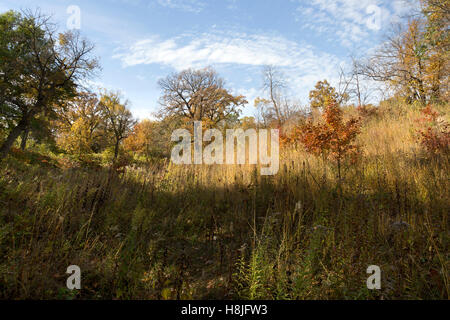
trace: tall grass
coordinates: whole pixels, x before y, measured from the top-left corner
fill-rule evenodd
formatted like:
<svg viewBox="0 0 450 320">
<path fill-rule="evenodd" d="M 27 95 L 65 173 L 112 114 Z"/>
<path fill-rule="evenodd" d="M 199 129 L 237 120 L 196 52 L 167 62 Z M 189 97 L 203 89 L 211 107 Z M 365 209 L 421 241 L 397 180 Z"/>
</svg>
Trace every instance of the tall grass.
<svg viewBox="0 0 450 320">
<path fill-rule="evenodd" d="M 105 169 L 63 169 L 49 161 L 24 161 L 11 156 L 0 170 L 0 298 L 116 299 L 178 299 L 217 298 L 271 299 L 445 299 L 449 297 L 448 251 L 449 168 L 448 155 L 430 157 L 423 153 L 415 141 L 414 120 L 419 114 L 414 108 L 388 105 L 380 108 L 377 115 L 367 119 L 359 139 L 365 154 L 359 163 L 344 166 L 343 182 L 339 183 L 335 165 L 309 155 L 300 150 L 282 150 L 280 173 L 274 176 L 261 176 L 255 166 L 176 166 L 166 162 L 142 168 L 130 168 L 120 177 Z M 66 287 L 66 268 L 74 263 L 82 269 L 82 291 L 69 291 Z M 368 265 L 380 265 L 382 272 L 382 290 L 369 291 L 366 286 Z"/>
</svg>

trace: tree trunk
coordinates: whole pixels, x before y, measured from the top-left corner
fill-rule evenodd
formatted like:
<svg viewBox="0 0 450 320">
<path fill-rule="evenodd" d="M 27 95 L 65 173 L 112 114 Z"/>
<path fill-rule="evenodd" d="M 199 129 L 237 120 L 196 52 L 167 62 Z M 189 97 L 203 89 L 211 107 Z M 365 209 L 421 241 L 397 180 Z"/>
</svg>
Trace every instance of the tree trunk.
<svg viewBox="0 0 450 320">
<path fill-rule="evenodd" d="M 338 168 L 338 173 L 339 185 L 341 182 L 341 157 L 339 156 L 337 160 Z"/>
<path fill-rule="evenodd" d="M 119 150 L 119 145 L 120 141 L 118 140 L 116 140 L 114 152 L 114 162 L 117 159 Z"/>
<path fill-rule="evenodd" d="M 28 127 L 26 128 L 25 128 L 22 134 L 21 140 L 21 144 L 20 146 L 21 150 L 25 150 L 30 129 Z"/>
<path fill-rule="evenodd" d="M 361 96 L 359 81 L 359 77 L 357 75 L 356 78 L 357 90 L 358 104 L 361 108 L 362 107 Z"/>
<path fill-rule="evenodd" d="M 271 90 L 271 94 L 270 92 L 272 102 L 276 113 L 278 125 L 281 126 L 282 118 L 281 120 L 281 115 L 279 109 L 279 107 L 277 103 L 273 94 L 272 89 Z"/>
<path fill-rule="evenodd" d="M 13 144 L 20 135 L 27 127 L 27 123 L 28 123 L 27 119 L 23 118 L 16 127 L 13 128 L 9 134 L 7 138 L 3 143 L 0 148 L 0 160 L 4 159 L 6 157 L 10 150 Z"/>
</svg>

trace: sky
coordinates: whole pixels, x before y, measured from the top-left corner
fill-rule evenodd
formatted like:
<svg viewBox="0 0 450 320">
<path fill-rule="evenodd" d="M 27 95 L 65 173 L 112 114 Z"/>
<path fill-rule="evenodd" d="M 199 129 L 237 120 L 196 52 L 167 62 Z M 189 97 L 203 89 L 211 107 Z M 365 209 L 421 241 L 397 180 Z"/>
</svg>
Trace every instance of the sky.
<svg viewBox="0 0 450 320">
<path fill-rule="evenodd" d="M 100 60 L 102 68 L 98 75 L 89 82 L 93 88 L 105 88 L 109 90 L 119 90 L 129 102 L 129 106 L 134 116 L 140 119 L 151 118 L 160 106 L 158 102 L 161 93 L 157 81 L 172 73 L 191 68 L 213 67 L 226 82 L 226 86 L 232 93 L 245 95 L 250 104 L 243 108 L 243 116 L 254 115 L 253 101 L 257 96 L 264 96 L 262 70 L 265 65 L 273 65 L 282 72 L 287 82 L 286 95 L 304 104 L 308 103 L 308 93 L 319 80 L 327 79 L 332 85 L 337 85 L 340 67 L 348 68 L 350 56 L 363 56 L 379 45 L 391 26 L 403 19 L 411 9 L 411 0 L 219 0 L 0 0 L 0 13 L 9 10 L 40 9 L 42 13 L 51 15 L 61 31 L 69 29 L 77 29 L 95 45 L 95 54 Z"/>
</svg>

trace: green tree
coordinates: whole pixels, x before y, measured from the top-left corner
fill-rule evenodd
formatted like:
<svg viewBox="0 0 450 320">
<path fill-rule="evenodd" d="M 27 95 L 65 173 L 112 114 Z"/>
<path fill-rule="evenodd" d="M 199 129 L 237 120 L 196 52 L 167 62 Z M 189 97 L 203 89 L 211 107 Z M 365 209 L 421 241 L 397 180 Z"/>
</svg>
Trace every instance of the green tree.
<svg viewBox="0 0 450 320">
<path fill-rule="evenodd" d="M 90 57 L 93 46 L 81 38 L 79 34 L 71 31 L 57 34 L 56 29 L 47 16 L 32 12 L 19 13 L 10 11 L 0 15 L 0 102 L 2 123 L 6 123 L 7 136 L 0 147 L 0 159 L 4 158 L 19 135 L 28 130 L 32 121 L 40 114 L 49 114 L 55 111 L 55 107 L 63 101 L 75 94 L 78 82 L 91 75 L 98 66 L 96 59 Z"/>
</svg>

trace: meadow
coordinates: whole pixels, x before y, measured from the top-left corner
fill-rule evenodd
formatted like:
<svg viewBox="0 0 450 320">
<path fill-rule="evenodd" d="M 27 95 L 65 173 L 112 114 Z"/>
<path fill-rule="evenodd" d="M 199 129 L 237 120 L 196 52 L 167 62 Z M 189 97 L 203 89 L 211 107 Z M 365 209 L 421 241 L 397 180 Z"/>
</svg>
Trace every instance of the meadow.
<svg viewBox="0 0 450 320">
<path fill-rule="evenodd" d="M 372 114 L 364 117 L 361 132 L 357 139 L 364 153 L 357 163 L 345 163 L 339 181 L 335 163 L 306 153 L 301 146 L 282 147 L 280 157 L 280 172 L 273 176 L 262 176 L 255 165 L 175 165 L 163 159 L 145 163 L 136 160 L 119 174 L 108 166 L 81 164 L 66 155 L 56 154 L 37 144 L 23 151 L 15 147 L 0 167 L 0 299 L 449 299 L 449 245 L 448 214 L 450 205 L 448 153 L 430 156 L 417 141 L 417 119 L 421 117 L 419 107 L 392 100 L 381 104 Z M 66 289 L 66 267 L 77 264 L 82 270 L 82 290 Z M 382 269 L 381 290 L 367 290 L 367 268 L 376 264 Z M 448 105 L 435 106 L 448 121 L 450 116 Z M 347 107 L 344 115 L 357 113 L 355 109 Z"/>
</svg>

